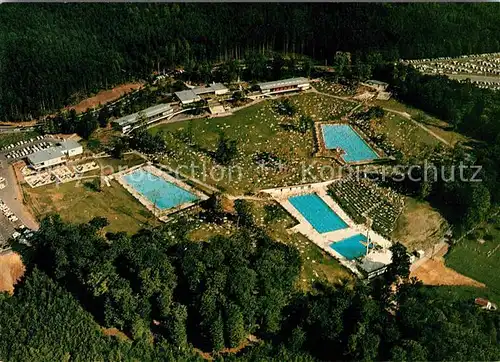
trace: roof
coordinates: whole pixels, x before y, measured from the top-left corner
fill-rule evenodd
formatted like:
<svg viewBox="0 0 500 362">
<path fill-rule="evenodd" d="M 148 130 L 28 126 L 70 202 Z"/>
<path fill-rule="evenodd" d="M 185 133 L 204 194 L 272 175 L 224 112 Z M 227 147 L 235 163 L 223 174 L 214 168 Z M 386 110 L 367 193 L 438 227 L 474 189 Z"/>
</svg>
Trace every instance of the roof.
<svg viewBox="0 0 500 362">
<path fill-rule="evenodd" d="M 82 147 L 77 141 L 70 139 L 68 139 L 60 143 L 60 146 L 64 148 L 67 151 L 80 148 L 81 147 Z"/>
<path fill-rule="evenodd" d="M 228 88 L 221 83 L 214 83 L 210 85 L 210 88 L 214 91 L 224 90 L 228 90 Z"/>
<path fill-rule="evenodd" d="M 388 83 L 376 80 L 367 80 L 366 83 L 371 84 L 381 85 L 386 86 L 388 85 Z"/>
<path fill-rule="evenodd" d="M 136 123 L 138 119 L 139 113 L 144 113 L 147 118 L 153 117 L 159 114 L 171 109 L 171 106 L 168 104 L 160 104 L 150 107 L 138 112 L 125 116 L 113 121 L 115 123 L 119 125 L 119 126 L 123 126 L 131 124 Z"/>
<path fill-rule="evenodd" d="M 60 158 L 65 156 L 60 147 L 51 147 L 53 148 L 49 148 L 42 150 L 38 151 L 32 154 L 28 155 L 28 160 L 33 164 L 37 164 L 51 160 L 56 158 Z"/>
<path fill-rule="evenodd" d="M 274 81 L 259 83 L 258 84 L 258 85 L 261 90 L 266 90 L 278 87 L 291 86 L 303 84 L 308 84 L 309 82 L 310 81 L 306 78 L 302 77 L 297 77 L 299 78 L 292 78 Z"/>
<path fill-rule="evenodd" d="M 368 255 L 363 258 L 361 262 L 358 263 L 359 267 L 367 273 L 370 273 L 380 269 L 390 264 L 392 260 L 392 252 L 387 249 L 380 251 L 371 251 Z"/>
<path fill-rule="evenodd" d="M 179 99 L 182 102 L 197 101 L 201 99 L 193 90 L 185 90 L 183 91 L 175 92 L 175 94 Z"/>
<path fill-rule="evenodd" d="M 475 303 L 478 305 L 483 306 L 487 306 L 489 302 L 488 300 L 481 298 L 475 298 Z"/>
</svg>

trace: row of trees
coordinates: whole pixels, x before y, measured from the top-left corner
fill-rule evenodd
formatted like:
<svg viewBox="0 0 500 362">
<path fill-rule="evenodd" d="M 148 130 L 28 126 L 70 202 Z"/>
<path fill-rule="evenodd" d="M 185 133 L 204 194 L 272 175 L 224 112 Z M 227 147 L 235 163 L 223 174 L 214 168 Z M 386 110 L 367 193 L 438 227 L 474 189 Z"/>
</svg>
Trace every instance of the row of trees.
<svg viewBox="0 0 500 362">
<path fill-rule="evenodd" d="M 28 268 L 24 281 L 18 285 L 14 296 L 2 295 L 0 304 L 6 312 L 0 320 L 0 353 L 8 360 L 36 360 L 59 359 L 70 354 L 74 359 L 111 360 L 145 359 L 194 360 L 192 347 L 216 351 L 226 347 L 236 347 L 252 333 L 261 341 L 235 355 L 225 355 L 228 360 L 294 360 L 303 361 L 326 360 L 493 360 L 500 354 L 499 339 L 500 317 L 495 313 L 484 312 L 468 301 L 450 298 L 443 300 L 438 289 L 428 289 L 409 278 L 409 258 L 402 244 L 392 246 L 393 262 L 384 276 L 369 285 L 362 283 L 343 283 L 333 286 L 318 284 L 308 293 L 297 291 L 294 287 L 302 267 L 297 249 L 272 241 L 253 221 L 250 204 L 239 200 L 235 205 L 240 228 L 232 237 L 215 237 L 205 242 L 191 242 L 185 237 L 193 223 L 179 219 L 160 228 L 144 230 L 133 236 L 122 233 L 109 233 L 104 236 L 101 230 L 108 222 L 101 217 L 81 225 L 65 224 L 56 215 L 45 219 L 33 241 L 35 249 L 23 255 Z M 132 341 L 122 342 L 102 335 L 93 319 L 103 326 L 120 328 Z"/>
<path fill-rule="evenodd" d="M 201 79 L 206 79 L 212 63 L 245 58 L 247 72 L 255 79 L 264 79 L 268 73 L 266 63 L 260 55 L 268 53 L 301 54 L 331 65 L 337 51 L 350 52 L 355 55 L 353 72 L 361 76 L 368 72 L 358 53 L 376 52 L 384 59 L 432 57 L 498 51 L 499 18 L 500 8 L 494 4 L 298 4 L 206 4 L 202 5 L 186 4 L 39 4 L 29 8 L 21 3 L 2 6 L 0 17 L 0 120 L 20 120 L 34 118 L 61 108 L 89 94 L 118 83 L 140 78 L 146 79 L 152 72 L 176 66 L 183 66 Z M 282 71 L 307 71 L 309 65 L 275 56 L 270 69 L 274 79 L 283 75 Z M 224 77 L 234 78 L 235 67 L 228 63 Z"/>
</svg>

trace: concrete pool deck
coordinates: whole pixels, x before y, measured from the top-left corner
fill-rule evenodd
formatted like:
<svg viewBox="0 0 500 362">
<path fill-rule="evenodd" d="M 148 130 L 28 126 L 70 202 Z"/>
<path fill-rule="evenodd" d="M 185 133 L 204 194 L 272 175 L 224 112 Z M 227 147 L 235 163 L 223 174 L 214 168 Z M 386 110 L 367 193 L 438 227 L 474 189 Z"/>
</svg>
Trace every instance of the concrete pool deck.
<svg viewBox="0 0 500 362">
<path fill-rule="evenodd" d="M 343 265 L 362 279 L 363 275 L 359 270 L 357 260 L 349 260 L 345 257 L 330 247 L 331 244 L 353 236 L 357 234 L 369 235 L 371 241 L 380 246 L 385 250 L 391 246 L 391 242 L 364 225 L 356 224 L 332 198 L 327 193 L 327 186 L 335 181 L 334 180 L 324 182 L 288 187 L 260 190 L 262 192 L 267 193 L 297 220 L 298 224 L 291 228 L 289 232 L 298 232 L 302 234 L 323 250 L 336 259 Z M 342 229 L 324 233 L 319 233 L 306 219 L 290 202 L 288 198 L 294 196 L 307 194 L 316 193 L 348 226 Z M 371 252 L 369 256 L 378 257 L 377 253 Z"/>
<path fill-rule="evenodd" d="M 142 204 L 160 220 L 165 222 L 168 221 L 168 216 L 179 211 L 183 210 L 195 205 L 201 201 L 208 199 L 208 196 L 180 180 L 157 168 L 149 163 L 145 163 L 130 168 L 126 170 L 113 174 L 109 178 L 114 178 L 121 185 L 135 198 Z M 146 197 L 139 192 L 125 180 L 124 176 L 125 176 L 141 169 L 177 186 L 193 194 L 197 197 L 197 200 L 190 202 L 186 202 L 172 208 L 166 209 L 161 209 L 156 206 Z"/>
<path fill-rule="evenodd" d="M 357 126 L 346 121 L 323 121 L 314 123 L 314 134 L 317 148 L 314 157 L 320 157 L 333 158 L 342 166 L 346 165 L 353 166 L 370 164 L 386 160 L 388 159 L 384 152 L 371 140 Z M 349 161 L 344 158 L 344 150 L 340 149 L 330 148 L 327 147 L 324 133 L 324 126 L 348 126 L 373 153 L 377 157 L 363 160 L 351 160 Z"/>
</svg>

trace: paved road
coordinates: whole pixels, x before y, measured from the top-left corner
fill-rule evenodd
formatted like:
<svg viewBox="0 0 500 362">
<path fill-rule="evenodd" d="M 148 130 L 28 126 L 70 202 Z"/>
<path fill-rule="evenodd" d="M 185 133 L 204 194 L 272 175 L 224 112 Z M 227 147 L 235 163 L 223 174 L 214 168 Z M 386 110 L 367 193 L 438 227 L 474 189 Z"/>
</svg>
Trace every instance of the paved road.
<svg viewBox="0 0 500 362">
<path fill-rule="evenodd" d="M 6 187 L 0 190 L 0 197 L 4 202 L 21 221 L 25 225 L 31 229 L 37 230 L 39 226 L 37 221 L 31 214 L 27 208 L 23 203 L 22 193 L 16 179 L 13 167 L 3 160 L 0 160 L 0 175 L 6 179 Z"/>
</svg>

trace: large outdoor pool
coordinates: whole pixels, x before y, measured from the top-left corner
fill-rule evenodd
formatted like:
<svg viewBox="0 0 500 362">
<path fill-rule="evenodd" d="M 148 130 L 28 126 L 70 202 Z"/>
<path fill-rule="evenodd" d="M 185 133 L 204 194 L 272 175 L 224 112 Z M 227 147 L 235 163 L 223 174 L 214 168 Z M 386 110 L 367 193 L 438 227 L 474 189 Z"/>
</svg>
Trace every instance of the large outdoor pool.
<svg viewBox="0 0 500 362">
<path fill-rule="evenodd" d="M 356 162 L 373 160 L 378 158 L 378 156 L 373 150 L 350 125 L 344 124 L 326 124 L 321 126 L 326 149 L 334 149 L 339 148 L 345 151 L 342 157 L 346 162 Z"/>
<path fill-rule="evenodd" d="M 146 198 L 158 208 L 163 210 L 172 208 L 188 202 L 192 202 L 198 199 L 197 196 L 186 190 L 149 172 L 142 169 L 139 169 L 124 176 L 124 180 L 138 192 Z"/>
<path fill-rule="evenodd" d="M 346 259 L 351 260 L 358 258 L 366 253 L 366 244 L 367 240 L 365 236 L 361 234 L 357 234 L 337 242 L 331 243 L 330 246 L 331 248 L 346 258 Z"/>
<path fill-rule="evenodd" d="M 288 199 L 290 202 L 319 233 L 325 233 L 345 228 L 348 226 L 325 202 L 316 194 L 305 194 L 307 195 L 293 196 Z"/>
</svg>

